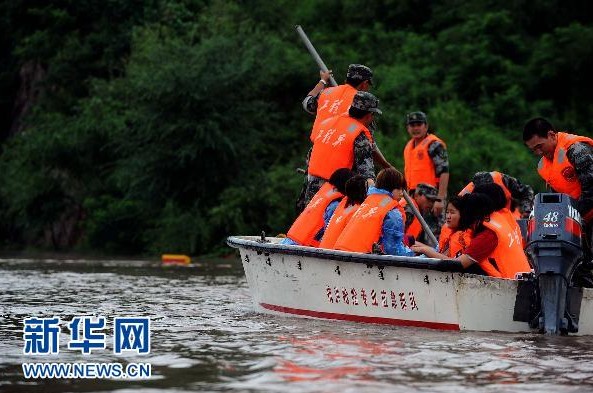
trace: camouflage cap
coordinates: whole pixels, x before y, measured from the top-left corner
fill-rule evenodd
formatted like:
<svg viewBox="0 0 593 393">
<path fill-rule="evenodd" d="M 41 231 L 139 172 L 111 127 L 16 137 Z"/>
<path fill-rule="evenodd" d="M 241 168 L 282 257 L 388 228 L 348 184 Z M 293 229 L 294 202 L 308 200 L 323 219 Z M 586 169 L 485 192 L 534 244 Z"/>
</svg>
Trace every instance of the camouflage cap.
<svg viewBox="0 0 593 393">
<path fill-rule="evenodd" d="M 419 195 L 424 195 L 427 199 L 436 200 L 441 200 L 438 196 L 438 189 L 433 186 L 426 183 L 418 183 L 415 189 L 415 194 Z"/>
<path fill-rule="evenodd" d="M 353 98 L 351 106 L 357 109 L 368 112 L 373 112 L 378 114 L 382 114 L 382 111 L 378 108 L 379 104 L 379 100 L 372 94 L 368 92 L 362 91 L 358 91 Z"/>
<path fill-rule="evenodd" d="M 406 115 L 406 124 L 408 125 L 412 123 L 428 123 L 426 114 L 423 112 L 418 111 L 416 112 L 412 112 Z"/>
<path fill-rule="evenodd" d="M 350 64 L 348 68 L 347 74 L 346 76 L 347 80 L 350 80 L 362 82 L 368 80 L 371 85 L 372 83 L 372 79 L 373 75 L 372 70 L 368 67 L 364 65 L 360 64 Z"/>
</svg>

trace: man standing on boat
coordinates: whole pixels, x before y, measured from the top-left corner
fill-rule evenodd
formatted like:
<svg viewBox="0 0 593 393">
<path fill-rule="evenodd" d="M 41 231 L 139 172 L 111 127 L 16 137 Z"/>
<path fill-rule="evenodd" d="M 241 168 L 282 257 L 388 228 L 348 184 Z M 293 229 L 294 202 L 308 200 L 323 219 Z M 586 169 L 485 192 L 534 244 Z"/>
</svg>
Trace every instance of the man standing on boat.
<svg viewBox="0 0 593 393">
<path fill-rule="evenodd" d="M 434 205 L 430 214 L 425 215 L 424 219 L 437 237 L 444 222 L 443 211 L 449 180 L 449 164 L 448 155 L 445 143 L 430 131 L 426 114 L 420 111 L 409 113 L 406 117 L 407 130 L 411 138 L 404 148 L 404 172 L 408 188 L 413 191 L 419 183 L 425 183 L 437 188 L 439 200 L 435 201 Z"/>
<path fill-rule="evenodd" d="M 586 137 L 557 131 L 551 123 L 543 118 L 535 118 L 530 120 L 525 124 L 523 132 L 523 141 L 529 149 L 541 158 L 538 167 L 538 173 L 545 180 L 547 185 L 555 192 L 568 194 L 571 198 L 577 201 L 577 209 L 581 215 L 585 232 L 585 240 L 590 258 L 592 243 L 593 209 L 593 139 Z"/>
<path fill-rule="evenodd" d="M 383 113 L 378 107 L 379 101 L 375 96 L 367 92 L 359 91 L 354 96 L 348 112 L 326 119 L 315 126 L 312 135 L 313 147 L 311 152 L 308 170 L 308 180 L 306 192 L 307 200 L 311 199 L 337 168 L 351 168 L 354 173 L 365 177 L 370 185 L 374 183 L 375 176 L 372 152 L 373 138 L 369 128 L 375 114 Z"/>
<path fill-rule="evenodd" d="M 331 71 L 320 71 L 320 80 L 308 94 L 303 101 L 303 108 L 306 112 L 316 115 L 315 121 L 313 125 L 313 129 L 322 121 L 326 119 L 346 112 L 352 101 L 355 94 L 359 91 L 369 91 L 372 85 L 372 80 L 373 74 L 370 68 L 361 64 L 350 64 L 346 76 L 346 83 L 333 87 L 327 87 L 331 75 Z M 311 141 L 313 142 L 313 135 L 311 135 Z"/>
<path fill-rule="evenodd" d="M 328 86 L 331 74 L 331 71 L 320 71 L 320 80 L 304 99 L 302 104 L 305 111 L 316 116 L 310 137 L 311 142 L 314 143 L 314 131 L 322 121 L 334 116 L 347 112 L 356 93 L 360 91 L 368 92 L 372 85 L 373 71 L 368 67 L 361 64 L 350 64 L 346 76 L 346 83 L 336 86 Z M 316 186 L 311 187 L 310 183 L 319 180 L 313 179 L 308 176 L 307 183 L 297 202 L 297 211 L 302 210 L 307 204 L 315 193 L 308 192 L 307 190 L 314 190 Z M 392 166 L 384 157 L 374 142 L 371 144 L 373 160 L 381 167 L 388 167 Z M 369 128 L 372 136 L 375 128 L 372 122 Z M 310 159 L 310 151 L 308 155 Z M 322 183 L 317 185 L 320 187 Z"/>
</svg>

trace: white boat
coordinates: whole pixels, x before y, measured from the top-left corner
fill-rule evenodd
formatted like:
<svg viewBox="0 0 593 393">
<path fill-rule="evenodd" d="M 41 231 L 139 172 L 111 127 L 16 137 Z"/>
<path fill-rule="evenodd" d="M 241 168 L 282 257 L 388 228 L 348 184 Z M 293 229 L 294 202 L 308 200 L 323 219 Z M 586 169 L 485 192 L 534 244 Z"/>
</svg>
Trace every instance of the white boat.
<svg viewBox="0 0 593 393">
<path fill-rule="evenodd" d="M 502 279 L 459 272 L 442 271 L 446 263 L 440 259 L 367 254 L 279 244 L 280 239 L 251 236 L 232 236 L 227 239 L 228 246 L 238 248 L 256 309 L 268 313 L 314 318 L 397 325 L 459 331 L 488 331 L 519 332 L 542 331 L 550 334 L 571 333 L 582 335 L 593 335 L 593 289 L 566 287 L 566 279 L 549 267 L 549 254 L 555 254 L 553 259 L 560 260 L 561 269 L 566 269 L 566 259 L 573 260 L 574 256 L 566 251 L 566 240 L 537 232 L 531 235 L 542 239 L 530 243 L 531 256 L 543 262 L 543 266 L 536 266 L 535 274 L 529 273 L 517 280 Z M 558 217 L 563 223 L 564 217 L 560 212 Z"/>
</svg>

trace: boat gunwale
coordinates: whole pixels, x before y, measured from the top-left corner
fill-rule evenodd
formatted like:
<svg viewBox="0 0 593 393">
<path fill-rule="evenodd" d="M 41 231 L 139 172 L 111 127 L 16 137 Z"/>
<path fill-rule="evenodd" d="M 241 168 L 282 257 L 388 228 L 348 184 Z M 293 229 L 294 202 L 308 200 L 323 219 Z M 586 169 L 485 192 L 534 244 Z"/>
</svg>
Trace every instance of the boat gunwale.
<svg viewBox="0 0 593 393">
<path fill-rule="evenodd" d="M 368 254 L 303 246 L 278 244 L 267 241 L 263 242 L 254 236 L 250 239 L 240 236 L 229 236 L 226 240 L 227 245 L 234 248 L 244 248 L 265 253 L 275 253 L 332 260 L 334 261 L 360 263 L 365 264 L 374 264 L 386 266 L 400 267 L 458 273 L 464 273 L 460 270 L 451 269 L 449 261 L 437 258 Z"/>
</svg>

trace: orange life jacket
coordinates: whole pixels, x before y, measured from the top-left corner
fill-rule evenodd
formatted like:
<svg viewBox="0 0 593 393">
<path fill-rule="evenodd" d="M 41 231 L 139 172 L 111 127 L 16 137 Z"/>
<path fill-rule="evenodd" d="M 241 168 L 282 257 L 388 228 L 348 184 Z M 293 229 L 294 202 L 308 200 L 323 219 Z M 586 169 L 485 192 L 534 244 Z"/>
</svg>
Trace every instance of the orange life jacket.
<svg viewBox="0 0 593 393">
<path fill-rule="evenodd" d="M 446 147 L 445 143 L 435 135 L 429 133 L 418 145 L 414 146 L 415 139 L 411 139 L 406 145 L 404 151 L 404 172 L 406 181 L 409 189 L 414 189 L 418 183 L 426 183 L 438 188 L 439 179 L 436 176 L 434 164 L 428 153 L 428 149 L 431 143 L 436 141 L 441 143 Z"/>
<path fill-rule="evenodd" d="M 444 252 L 446 245 L 448 248 L 448 243 L 453 232 L 447 224 L 444 224 L 441 228 L 441 233 L 440 231 L 438 242 L 439 240 L 439 244 L 438 246 L 439 252 L 443 253 L 443 250 Z"/>
<path fill-rule="evenodd" d="M 318 107 L 310 138 L 314 144 L 314 131 L 319 124 L 325 120 L 331 117 L 342 114 L 347 111 L 353 100 L 353 98 L 357 91 L 358 90 L 348 84 L 346 84 L 324 89 L 320 94 L 318 100 Z"/>
<path fill-rule="evenodd" d="M 463 231 L 457 231 L 452 234 L 450 238 L 449 245 L 449 257 L 456 258 L 462 255 L 465 251 L 471 242 L 472 232 L 470 229 Z"/>
<path fill-rule="evenodd" d="M 513 233 L 518 235 L 520 241 L 522 246 L 523 246 L 523 238 L 521 234 L 521 230 L 516 218 L 515 217 L 513 213 L 507 208 L 500 209 L 497 213 L 501 214 L 509 225 L 512 230 Z"/>
<path fill-rule="evenodd" d="M 333 201 L 341 198 L 344 196 L 339 192 L 327 181 L 313 197 L 307 206 L 297 218 L 287 233 L 287 237 L 299 243 L 300 245 L 318 247 L 319 241 L 314 238 L 317 234 L 324 226 L 324 213 L 329 204 Z"/>
<path fill-rule="evenodd" d="M 581 186 L 574 168 L 565 155 L 567 151 L 575 142 L 583 142 L 593 146 L 593 140 L 587 137 L 561 132 L 557 132 L 557 145 L 554 154 L 553 160 L 542 157 L 538 165 L 538 172 L 543 179 L 557 192 L 567 194 L 574 199 L 578 199 L 581 194 Z"/>
<path fill-rule="evenodd" d="M 521 236 L 520 232 L 518 232 L 509 225 L 508 220 L 504 213 L 498 211 L 490 214 L 490 219 L 484 221 L 484 225 L 496 233 L 498 241 L 497 247 L 493 251 L 484 261 L 478 261 L 479 265 L 489 275 L 491 275 L 487 268 L 494 266 L 488 261 L 492 258 L 495 262 L 496 268 L 500 273 L 503 278 L 514 279 L 517 272 L 529 272 L 531 269 L 526 256 L 523 250 Z"/>
<path fill-rule="evenodd" d="M 373 139 L 369 130 L 362 123 L 346 114 L 337 116 L 332 117 L 320 123 L 318 127 L 314 130 L 314 143 L 310 158 L 308 173 L 327 180 L 332 175 L 334 171 L 340 168 L 352 168 L 354 163 L 354 141 L 362 132 L 368 138 L 371 144 Z"/>
<path fill-rule="evenodd" d="M 453 232 L 446 224 L 442 226 L 439 238 L 439 251 L 451 258 L 456 258 L 465 253 L 465 252 L 471 241 L 472 234 L 471 230 L 459 231 Z"/>
<path fill-rule="evenodd" d="M 421 224 L 417 217 L 413 213 L 409 213 L 413 215 L 413 219 L 409 226 L 405 230 L 405 235 L 412 236 L 417 240 L 423 231 Z M 404 198 L 404 200 L 400 201 L 400 204 L 404 209 L 405 212 L 405 206 L 407 206 L 407 202 Z M 412 197 L 412 201 L 417 210 L 419 210 L 418 206 L 415 200 Z M 405 216 L 404 214 L 404 224 L 408 213 L 407 211 Z"/>
<path fill-rule="evenodd" d="M 501 187 L 504 193 L 506 200 L 506 208 L 510 210 L 511 200 L 511 193 L 506 186 L 503 181 L 502 174 L 497 171 L 491 171 L 490 174 L 493 180 L 493 182 Z M 458 195 L 461 196 L 465 194 L 473 192 L 475 186 L 473 182 L 470 182 L 465 188 L 460 191 Z"/>
<path fill-rule="evenodd" d="M 333 214 L 324 233 L 319 245 L 320 248 L 333 249 L 338 238 L 349 221 L 360 205 L 357 204 L 346 206 L 347 198 L 343 198 L 340 202 Z"/>
<path fill-rule="evenodd" d="M 336 241 L 334 248 L 340 250 L 367 253 L 372 252 L 372 246 L 380 239 L 382 232 L 383 222 L 388 212 L 394 209 L 398 209 L 402 215 L 402 219 L 405 213 L 399 203 L 390 196 L 383 194 L 370 194 L 365 200 L 354 214 Z"/>
<path fill-rule="evenodd" d="M 517 208 L 515 208 L 515 209 L 511 211 L 512 216 L 516 219 L 514 220 L 518 220 L 522 218 L 522 215 L 519 209 Z"/>
</svg>

